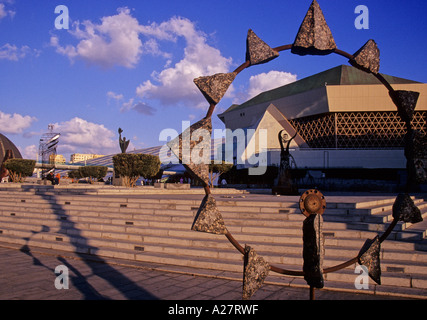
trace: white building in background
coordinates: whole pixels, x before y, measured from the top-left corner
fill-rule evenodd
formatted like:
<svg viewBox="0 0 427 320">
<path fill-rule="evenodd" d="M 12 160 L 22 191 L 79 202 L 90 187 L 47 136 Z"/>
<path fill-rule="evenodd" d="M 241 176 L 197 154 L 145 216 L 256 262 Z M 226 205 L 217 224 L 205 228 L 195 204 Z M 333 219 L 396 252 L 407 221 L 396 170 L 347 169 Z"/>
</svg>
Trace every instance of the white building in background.
<svg viewBox="0 0 427 320">
<path fill-rule="evenodd" d="M 296 135 L 290 146 L 290 153 L 294 159 L 298 168 L 322 169 L 343 168 L 358 168 L 371 169 L 380 168 L 403 169 L 407 166 L 404 154 L 404 137 L 406 133 L 405 125 L 401 120 L 385 86 L 380 83 L 376 77 L 350 66 L 342 65 L 272 90 L 264 92 L 240 105 L 234 105 L 218 116 L 229 130 L 241 129 L 245 132 L 256 132 L 248 140 L 257 140 L 266 132 L 267 166 L 280 165 L 280 147 L 278 135 L 282 129 L 290 137 Z M 394 89 L 420 92 L 412 123 L 413 128 L 427 134 L 427 84 L 391 76 L 383 75 Z M 247 160 L 261 151 L 256 147 L 252 152 L 246 148 L 243 153 L 235 156 Z M 239 167 L 250 167 L 250 163 Z"/>
<path fill-rule="evenodd" d="M 57 155 L 53 154 L 49 156 L 49 163 L 61 164 L 65 164 L 66 162 L 66 160 L 64 156 L 62 155 Z"/>
<path fill-rule="evenodd" d="M 75 153 L 70 156 L 70 163 L 74 163 L 81 162 L 88 160 L 104 157 L 106 155 L 90 154 L 85 154 Z"/>
</svg>

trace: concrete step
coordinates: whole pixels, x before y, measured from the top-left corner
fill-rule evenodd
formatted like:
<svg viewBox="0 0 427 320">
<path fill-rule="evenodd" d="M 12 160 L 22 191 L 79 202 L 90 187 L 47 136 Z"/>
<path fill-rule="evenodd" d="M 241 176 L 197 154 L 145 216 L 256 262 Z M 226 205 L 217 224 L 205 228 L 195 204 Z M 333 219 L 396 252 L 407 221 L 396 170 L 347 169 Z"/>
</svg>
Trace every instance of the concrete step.
<svg viewBox="0 0 427 320">
<path fill-rule="evenodd" d="M 93 247 L 89 245 L 76 242 L 72 243 L 45 241 L 47 240 L 17 238 L 12 244 L 20 244 L 24 247 L 37 247 L 72 252 L 79 254 L 89 254 L 101 257 L 107 257 L 146 262 L 159 263 L 170 265 L 183 266 L 241 273 L 243 264 L 241 255 L 234 253 L 226 257 L 218 255 L 215 260 L 210 256 L 200 256 L 185 255 L 190 252 L 181 253 L 178 255 L 174 252 L 169 251 L 157 252 L 151 252 L 140 247 L 138 249 L 126 248 L 113 248 Z M 417 273 L 419 266 L 411 266 L 399 267 L 392 263 L 382 262 L 382 287 L 387 286 L 405 288 L 410 288 L 427 289 L 426 275 L 421 273 Z M 355 274 L 355 266 L 351 266 L 337 272 L 325 274 L 325 287 L 342 288 L 354 286 L 354 283 L 358 274 Z M 299 282 L 304 285 L 304 279 L 280 275 L 271 272 L 266 281 L 277 281 L 279 277 L 281 282 L 286 281 Z M 275 265 L 288 270 L 300 271 L 302 264 L 289 264 L 293 260 L 288 256 L 285 263 Z M 376 285 L 369 278 L 371 287 Z M 233 257 L 232 261 L 225 259 Z M 4 239 L 0 239 L 5 243 Z"/>
<path fill-rule="evenodd" d="M 119 215 L 116 217 L 109 217 L 70 215 L 63 214 L 57 215 L 43 213 L 39 214 L 15 211 L 12 215 L 7 211 L 0 215 L 1 226 L 10 228 L 13 227 L 17 228 L 21 225 L 26 225 L 29 229 L 36 225 L 36 230 L 41 226 L 66 229 L 87 230 L 85 229 L 129 233 L 127 232 L 143 233 L 147 233 L 146 228 L 171 230 L 180 233 L 183 237 L 183 232 L 189 231 L 193 221 L 193 217 L 147 216 L 142 217 L 140 216 L 124 217 Z M 260 235 L 267 235 L 271 238 L 282 238 L 289 242 L 289 237 L 294 237 L 298 239 L 292 242 L 302 243 L 302 234 L 301 223 L 285 221 L 271 221 L 268 223 L 256 223 L 258 220 L 226 220 L 228 230 L 234 234 L 247 234 L 255 236 Z M 344 237 L 358 239 L 363 239 L 375 237 L 376 233 L 356 230 L 350 230 L 342 229 L 340 225 L 337 229 L 332 229 L 334 223 L 325 224 L 324 234 L 326 238 L 332 239 Z"/>
<path fill-rule="evenodd" d="M 135 261 L 142 261 L 237 272 L 242 272 L 242 255 L 222 236 L 196 232 L 190 230 L 195 215 L 203 197 L 195 199 L 171 199 L 85 195 L 40 194 L 19 192 L 0 192 L 0 199 L 3 205 L 0 209 L 0 242 L 25 246 L 39 247 Z M 270 263 L 294 270 L 302 270 L 302 223 L 305 217 L 301 214 L 296 203 L 291 201 L 254 201 L 241 197 L 232 199 L 217 197 L 217 203 L 228 229 L 241 245 L 249 244 Z M 386 229 L 388 222 L 383 219 L 389 216 L 394 197 L 384 199 L 374 199 L 352 203 L 330 201 L 324 215 L 325 255 L 325 267 L 339 264 L 356 256 L 366 239 L 371 239 Z M 387 240 L 381 245 L 382 282 L 389 286 L 427 288 L 427 251 L 427 243 L 423 242 L 427 225 L 423 223 L 411 226 L 400 224 L 388 239 L 403 239 L 408 242 Z M 354 281 L 355 275 L 354 266 L 327 275 L 327 283 L 343 286 Z M 422 199 L 414 199 L 425 215 L 426 205 Z M 375 227 L 370 218 L 382 219 Z M 410 235 L 417 235 L 417 241 L 410 240 Z M 293 281 L 305 281 L 295 277 Z"/>
<path fill-rule="evenodd" d="M 154 214 L 163 210 L 169 214 L 185 211 L 193 211 L 198 209 L 200 202 L 193 200 L 184 200 L 180 202 L 171 203 L 170 201 L 166 202 L 159 202 L 157 199 L 120 199 L 116 201 L 106 202 L 105 199 L 97 202 L 79 201 L 63 199 L 61 202 L 29 199 L 15 199 L 15 201 L 8 200 L 10 207 L 18 208 L 21 207 L 28 207 L 33 208 L 36 203 L 38 208 L 54 210 L 78 210 L 84 207 L 89 211 L 112 211 L 117 212 L 117 208 L 122 212 L 147 213 Z M 264 218 L 274 218 L 276 213 L 281 216 L 286 215 L 289 220 L 290 215 L 300 212 L 296 204 L 286 202 L 280 203 L 275 203 L 281 207 L 276 206 L 271 202 L 266 204 L 250 202 L 240 202 L 236 205 L 232 205 L 228 202 L 223 204 L 221 201 L 217 201 L 218 207 L 221 212 L 225 214 L 229 212 L 240 218 L 258 217 L 258 214 L 270 214 L 270 216 L 264 216 Z M 327 209 L 324 215 L 325 221 L 342 222 L 356 222 L 383 223 L 392 220 L 391 206 L 389 210 L 381 211 L 377 213 L 372 213 L 373 209 L 339 209 L 337 208 Z M 422 203 L 420 199 L 417 203 L 420 209 L 425 211 L 427 207 L 427 203 Z M 139 201 L 144 200 L 144 202 Z"/>
<path fill-rule="evenodd" d="M 35 232 L 27 230 L 18 231 L 14 230 L 10 233 L 6 230 L 1 233 L 1 239 L 3 240 L 7 237 L 11 238 L 15 237 L 27 241 L 43 241 L 62 244 L 66 243 L 74 245 L 76 247 L 86 247 L 91 249 L 102 248 L 133 250 L 137 250 L 143 248 L 144 252 L 166 252 L 173 255 L 179 252 L 180 255 L 196 257 L 204 256 L 216 259 L 233 260 L 240 255 L 224 237 L 217 237 L 216 241 L 208 240 L 184 240 L 177 238 L 167 239 L 155 236 L 149 237 L 135 236 L 129 239 L 123 239 L 97 238 L 96 237 L 88 238 L 80 234 L 74 234 L 56 233 L 52 231 L 46 232 Z M 252 246 L 271 263 L 294 265 L 300 267 L 302 264 L 302 251 L 301 246 L 287 246 L 257 243 L 252 241 L 250 244 Z M 340 248 L 335 248 L 326 246 L 325 266 L 335 265 L 344 262 L 349 259 L 342 257 L 355 257 L 359 250 Z M 418 269 L 423 268 L 427 274 L 427 266 L 425 262 L 425 257 L 419 261 L 412 261 L 409 265 L 406 260 L 396 260 L 396 258 L 403 259 L 398 253 L 382 253 L 382 264 L 387 263 L 392 264 L 397 268 L 409 268 L 415 265 Z M 407 259 L 415 260 L 414 255 L 408 255 Z"/>
<path fill-rule="evenodd" d="M 146 214 L 141 213 L 117 212 L 113 209 L 109 212 L 89 211 L 83 207 L 60 211 L 52 209 L 35 208 L 30 206 L 26 207 L 11 207 L 3 206 L 0 210 L 0 215 L 5 223 L 14 221 L 19 223 L 40 224 L 42 219 L 44 224 L 59 222 L 66 225 L 65 221 L 72 223 L 81 223 L 83 228 L 88 224 L 106 224 L 114 226 L 123 231 L 125 226 L 138 226 L 165 227 L 179 229 L 188 229 L 193 221 L 195 212 L 172 210 L 160 211 L 153 214 L 151 210 Z M 226 212 L 223 216 L 230 231 L 256 234 L 263 233 L 277 235 L 296 235 L 302 233 L 301 228 L 304 216 L 300 214 L 277 215 L 271 214 L 263 214 L 251 215 L 249 219 L 246 214 L 234 214 Z M 356 224 L 350 223 L 343 223 L 325 222 L 324 229 L 327 236 L 336 238 L 345 237 L 367 238 L 375 235 L 375 232 L 384 232 L 388 225 L 375 225 L 363 223 Z M 415 235 L 421 239 L 426 230 L 421 229 L 405 233 L 411 236 Z M 401 230 L 401 226 L 395 230 Z"/>
<path fill-rule="evenodd" d="M 73 202 L 79 205 L 83 204 L 97 206 L 105 204 L 105 196 L 83 195 L 60 195 L 41 193 L 38 199 L 34 199 L 34 194 L 26 192 L 0 192 L 0 193 L 0 198 L 8 198 L 10 201 L 12 196 L 16 197 L 16 202 L 25 201 L 37 202 L 40 201 L 49 201 L 58 204 L 62 204 L 65 202 Z M 244 198 L 229 200 L 220 195 L 216 197 L 218 205 L 223 206 L 242 206 L 247 207 L 256 206 L 282 208 L 298 206 L 298 197 L 293 197 L 292 201 L 286 200 L 282 197 L 275 197 L 273 201 L 255 201 Z M 395 199 L 393 196 L 387 199 L 380 198 L 373 200 L 364 200 L 359 198 L 354 202 L 339 202 L 327 201 L 327 208 L 334 212 L 334 209 L 340 209 L 341 213 L 345 208 L 346 210 L 378 207 L 374 209 L 368 209 L 374 212 L 383 210 L 384 206 L 391 207 Z M 114 196 L 109 196 L 108 205 L 122 204 L 127 202 L 142 203 L 163 203 L 182 204 L 199 205 L 204 195 L 200 195 L 199 200 L 183 200 L 175 199 L 171 200 L 163 199 L 153 199 L 155 198 L 145 199 L 136 197 Z"/>
<path fill-rule="evenodd" d="M 15 207 L 24 206 L 28 204 L 36 205 L 41 208 L 56 210 L 74 209 L 84 206 L 91 211 L 102 211 L 119 208 L 120 212 L 136 212 L 140 211 L 150 213 L 159 212 L 159 210 L 173 210 L 177 211 L 184 210 L 197 210 L 202 200 L 182 200 L 176 199 L 172 200 L 152 199 L 127 198 L 121 197 L 109 197 L 109 201 L 105 202 L 105 196 L 40 196 L 16 194 L 12 195 L 0 195 Z M 328 207 L 325 216 L 325 221 L 342 222 L 358 222 L 383 223 L 391 220 L 391 209 L 394 199 L 368 201 L 357 203 L 328 203 Z M 238 201 L 222 200 L 217 200 L 218 207 L 222 213 L 230 212 L 239 214 L 243 217 L 249 218 L 257 213 L 280 214 L 287 214 L 300 213 L 297 203 L 284 201 L 269 202 L 261 201 L 249 201 L 242 200 Z M 416 199 L 416 204 L 421 204 L 425 207 L 427 203 L 422 204 L 422 199 Z M 375 207 L 367 208 L 368 204 Z"/>
<path fill-rule="evenodd" d="M 157 230 L 151 235 L 146 235 L 146 229 L 140 233 L 129 234 L 116 229 L 117 232 L 105 231 L 95 231 L 81 230 L 74 228 L 67 229 L 62 226 L 54 228 L 43 225 L 38 231 L 37 228 L 25 228 L 20 225 L 11 225 L 10 228 L 2 228 L 1 233 L 3 238 L 10 236 L 26 239 L 76 243 L 93 247 L 107 247 L 131 249 L 135 247 L 145 247 L 145 251 L 156 251 L 161 252 L 166 251 L 186 253 L 186 255 L 203 256 L 207 250 L 213 249 L 225 256 L 236 253 L 234 249 L 225 238 L 214 235 L 208 240 L 204 234 L 192 232 L 187 232 L 187 238 L 183 238 L 183 233 L 169 232 L 165 229 L 163 234 Z M 243 240 L 251 240 L 249 243 L 261 253 L 269 257 L 273 256 L 272 262 L 281 263 L 283 254 L 288 260 L 291 254 L 294 260 L 299 261 L 297 265 L 301 265 L 302 249 L 302 244 L 301 237 L 296 237 L 292 240 L 297 243 L 290 243 L 289 239 L 283 243 L 275 244 L 273 243 L 255 242 L 251 234 L 243 235 Z M 363 242 L 361 241 L 353 241 L 358 247 L 338 247 L 330 244 L 327 238 L 325 245 L 327 258 L 335 259 L 336 263 L 344 262 L 343 257 L 350 257 L 356 256 Z M 424 264 L 427 260 L 427 255 L 407 254 L 406 259 L 413 261 L 419 261 L 419 256 Z M 390 253 L 383 249 L 383 259 L 388 259 L 397 257 L 401 258 L 401 252 Z M 208 251 L 207 256 L 213 257 L 216 255 Z M 188 254 L 189 250 L 194 254 Z"/>
<path fill-rule="evenodd" d="M 80 216 L 80 214 L 93 214 L 93 212 L 88 211 L 84 208 L 78 211 L 71 211 L 68 216 L 64 211 L 59 215 L 39 214 L 31 212 L 21 212 L 17 210 L 12 213 L 8 210 L 3 208 L 2 212 L 4 217 L 10 216 L 8 221 L 11 222 L 17 219 L 21 219 L 21 214 L 25 217 L 29 217 L 30 224 L 40 224 L 40 221 L 33 220 L 47 218 L 53 221 L 59 221 L 64 225 L 67 220 L 73 223 L 82 223 L 82 228 L 85 227 L 84 223 L 89 223 L 94 227 L 98 224 L 108 224 L 108 229 L 113 230 L 124 231 L 124 226 L 128 227 L 129 225 L 136 226 L 165 227 L 185 230 L 189 228 L 189 224 L 192 223 L 193 217 L 188 217 L 188 211 L 185 217 L 172 217 L 167 210 L 166 215 L 155 215 L 145 216 L 141 219 L 140 215 L 119 214 L 111 212 L 109 217 L 99 217 L 100 213 L 96 213 L 93 217 Z M 294 221 L 278 221 L 262 220 L 259 222 L 255 219 L 233 220 L 225 217 L 230 230 L 234 232 L 261 234 L 263 233 L 279 235 L 296 235 L 301 234 L 301 224 L 304 217 L 300 214 L 293 214 L 284 218 L 287 219 L 294 216 L 299 217 Z M 366 238 L 370 238 L 375 235 L 374 230 L 367 230 L 370 232 L 361 232 L 357 230 L 350 231 L 346 229 L 351 226 L 344 224 L 325 222 L 325 233 L 327 237 L 338 238 L 343 237 Z M 30 210 L 34 211 L 35 207 L 29 207 L 23 210 Z M 23 223 L 25 220 L 19 220 Z M 274 227 L 270 228 L 273 223 Z M 279 227 L 276 223 L 280 223 Z"/>
</svg>

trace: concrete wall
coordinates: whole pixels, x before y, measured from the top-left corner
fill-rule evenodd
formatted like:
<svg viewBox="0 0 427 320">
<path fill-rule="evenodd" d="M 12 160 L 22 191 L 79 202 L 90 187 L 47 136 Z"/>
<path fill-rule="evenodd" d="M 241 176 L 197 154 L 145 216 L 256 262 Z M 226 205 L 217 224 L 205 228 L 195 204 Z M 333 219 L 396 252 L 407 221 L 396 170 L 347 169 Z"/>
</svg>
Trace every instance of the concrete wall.
<svg viewBox="0 0 427 320">
<path fill-rule="evenodd" d="M 327 86 L 327 94 L 328 98 L 329 112 L 348 112 L 371 111 L 395 111 L 397 110 L 389 95 L 388 90 L 381 84 L 377 85 L 345 85 Z M 427 110 L 427 84 L 406 84 L 402 85 L 393 85 L 394 90 L 405 90 L 419 92 L 420 94 L 416 108 L 417 111 Z"/>
</svg>

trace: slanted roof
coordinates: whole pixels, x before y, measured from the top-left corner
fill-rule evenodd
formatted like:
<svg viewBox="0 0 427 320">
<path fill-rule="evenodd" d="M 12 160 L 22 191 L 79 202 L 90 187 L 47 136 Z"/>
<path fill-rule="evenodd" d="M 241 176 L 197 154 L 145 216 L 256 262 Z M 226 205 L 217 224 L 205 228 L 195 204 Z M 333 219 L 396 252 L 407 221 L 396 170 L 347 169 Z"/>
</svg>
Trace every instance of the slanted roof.
<svg viewBox="0 0 427 320">
<path fill-rule="evenodd" d="M 377 78 L 373 75 L 360 70 L 351 66 L 341 65 L 319 73 L 280 87 L 262 93 L 240 105 L 233 105 L 222 114 L 232 111 L 274 100 L 301 93 L 325 86 L 325 84 L 330 85 L 362 85 L 381 84 Z M 396 84 L 414 84 L 419 82 L 392 76 L 381 74 L 391 85 Z"/>
<path fill-rule="evenodd" d="M 12 150 L 13 156 L 15 158 L 22 158 L 22 156 L 18 149 L 12 141 L 7 138 L 7 137 L 0 133 L 0 165 L 1 165 L 5 156 L 7 150 Z"/>
</svg>

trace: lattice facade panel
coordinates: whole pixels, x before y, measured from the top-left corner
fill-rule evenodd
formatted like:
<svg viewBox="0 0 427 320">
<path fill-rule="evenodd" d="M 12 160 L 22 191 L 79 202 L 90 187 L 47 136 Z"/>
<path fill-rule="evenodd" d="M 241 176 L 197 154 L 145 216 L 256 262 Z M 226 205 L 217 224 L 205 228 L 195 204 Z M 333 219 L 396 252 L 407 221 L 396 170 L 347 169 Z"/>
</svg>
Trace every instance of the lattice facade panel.
<svg viewBox="0 0 427 320">
<path fill-rule="evenodd" d="M 404 137 L 406 133 L 405 124 L 401 121 L 397 112 L 386 112 L 346 112 L 330 113 L 311 116 L 290 120 L 290 122 L 311 148 L 334 148 L 357 149 L 379 149 L 400 148 L 404 148 Z M 415 112 L 412 124 L 413 128 L 427 135 L 427 127 L 426 123 L 427 115 L 426 111 Z"/>
</svg>

